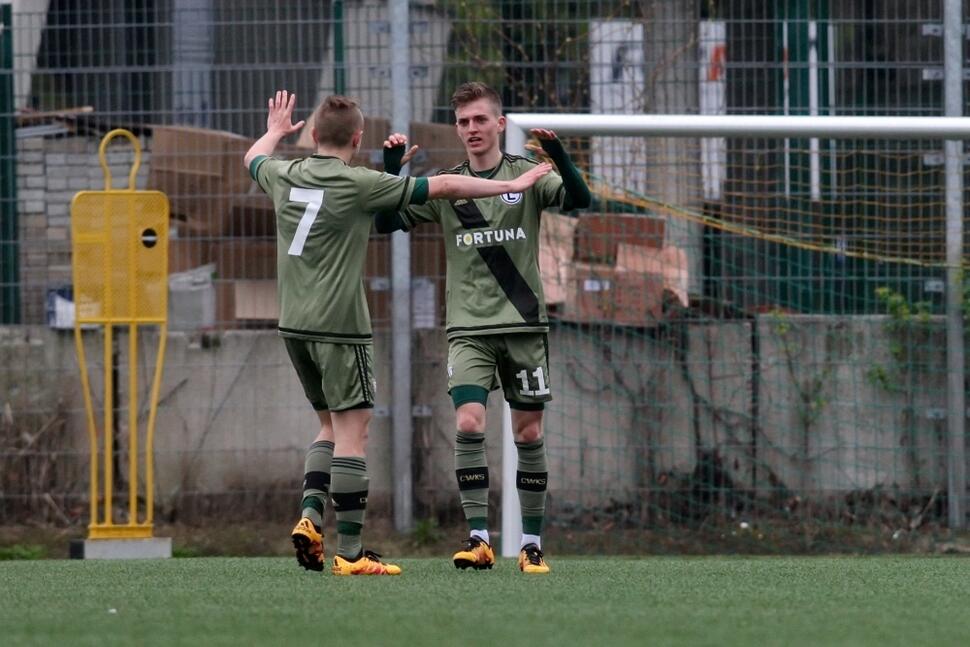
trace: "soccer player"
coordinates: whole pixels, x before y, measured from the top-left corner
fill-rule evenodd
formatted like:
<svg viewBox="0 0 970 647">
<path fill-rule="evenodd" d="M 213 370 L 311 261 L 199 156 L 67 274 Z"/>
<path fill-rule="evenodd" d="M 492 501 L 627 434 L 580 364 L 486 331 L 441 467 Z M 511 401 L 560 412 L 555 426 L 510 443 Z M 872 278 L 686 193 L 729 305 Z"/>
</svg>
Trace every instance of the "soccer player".
<svg viewBox="0 0 970 647">
<path fill-rule="evenodd" d="M 517 483 L 523 530 L 518 565 L 524 573 L 549 573 L 540 544 L 547 484 L 547 467 L 542 425 L 544 403 L 551 400 L 547 337 L 548 323 L 538 265 L 539 218 L 543 208 L 556 207 L 566 211 L 590 205 L 590 192 L 553 131 L 535 128 L 532 132 L 562 175 L 548 174 L 527 191 L 506 193 L 498 197 L 470 200 L 431 200 L 423 205 L 412 205 L 400 212 L 378 214 L 377 231 L 410 230 L 422 222 L 437 222 L 443 227 L 447 262 L 447 320 L 449 392 L 456 410 L 456 474 L 460 498 L 471 533 L 453 559 L 456 568 L 491 569 L 495 560 L 487 527 L 489 475 L 484 444 L 487 393 L 501 385 L 511 409 L 514 440 L 518 452 Z M 506 126 L 498 93 L 480 82 L 459 85 L 452 97 L 458 135 L 466 151 L 467 161 L 435 177 L 463 176 L 505 180 L 537 165 L 536 161 L 502 152 L 499 139 Z M 405 152 L 407 139 L 396 133 L 385 141 L 385 169 L 395 175 L 417 150 L 415 145 Z"/>
<path fill-rule="evenodd" d="M 291 123 L 296 96 L 283 91 L 270 98 L 266 132 L 246 153 L 244 161 L 254 180 L 273 200 L 277 217 L 278 271 L 280 309 L 279 332 L 311 405 L 317 411 L 322 429 L 306 454 L 302 517 L 291 534 L 299 563 L 309 570 L 323 571 L 324 557 L 321 528 L 328 495 L 332 501 L 337 521 L 337 553 L 332 562 L 332 572 L 337 575 L 400 574 L 400 567 L 382 562 L 376 553 L 363 550 L 361 539 L 368 489 L 365 455 L 367 434 L 376 391 L 373 369 L 371 324 L 361 277 L 374 212 L 422 204 L 431 199 L 466 199 L 524 191 L 552 168 L 537 167 L 509 181 L 490 181 L 474 178 L 401 178 L 348 164 L 362 141 L 364 120 L 356 101 L 338 95 L 325 98 L 317 112 L 312 132 L 317 154 L 289 162 L 269 157 L 282 138 L 300 129 L 305 122 Z"/>
</svg>

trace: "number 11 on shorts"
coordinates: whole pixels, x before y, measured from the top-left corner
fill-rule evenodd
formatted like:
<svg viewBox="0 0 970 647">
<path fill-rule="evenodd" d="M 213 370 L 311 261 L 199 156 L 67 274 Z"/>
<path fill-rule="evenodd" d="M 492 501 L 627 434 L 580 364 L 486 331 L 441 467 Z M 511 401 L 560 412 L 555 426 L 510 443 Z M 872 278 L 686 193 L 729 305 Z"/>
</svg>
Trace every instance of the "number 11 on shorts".
<svg viewBox="0 0 970 647">
<path fill-rule="evenodd" d="M 526 396 L 540 396 L 549 394 L 550 390 L 546 384 L 543 368 L 538 366 L 532 373 L 532 377 L 536 378 L 537 386 L 535 390 L 530 389 L 529 373 L 525 368 L 515 375 L 521 382 L 522 387 L 520 393 Z"/>
</svg>

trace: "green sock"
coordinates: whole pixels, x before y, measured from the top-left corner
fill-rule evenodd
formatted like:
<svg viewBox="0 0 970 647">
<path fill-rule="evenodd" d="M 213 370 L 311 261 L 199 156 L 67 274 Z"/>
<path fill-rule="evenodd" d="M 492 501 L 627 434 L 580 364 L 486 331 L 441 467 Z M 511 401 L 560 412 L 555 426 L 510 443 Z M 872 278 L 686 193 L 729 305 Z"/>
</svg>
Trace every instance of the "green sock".
<svg viewBox="0 0 970 647">
<path fill-rule="evenodd" d="M 464 433 L 459 431 L 456 435 L 455 462 L 457 480 L 464 514 L 471 530 L 487 530 L 489 476 L 486 457 L 484 433 Z"/>
<path fill-rule="evenodd" d="M 543 439 L 533 443 L 515 443 L 518 455 L 516 481 L 522 517 L 523 534 L 540 535 L 544 518 L 548 475 L 547 471 L 546 452 Z"/>
<path fill-rule="evenodd" d="M 308 449 L 305 460 L 305 475 L 303 485 L 302 516 L 309 519 L 320 530 L 323 525 L 323 518 L 329 493 L 331 476 L 331 465 L 334 448 L 334 443 L 330 441 L 316 441 Z"/>
<path fill-rule="evenodd" d="M 366 460 L 362 457 L 335 457 L 332 462 L 331 497 L 336 515 L 338 539 L 337 554 L 346 559 L 355 559 L 362 552 L 361 531 L 363 526 L 368 494 L 368 479 L 366 473 Z"/>
</svg>

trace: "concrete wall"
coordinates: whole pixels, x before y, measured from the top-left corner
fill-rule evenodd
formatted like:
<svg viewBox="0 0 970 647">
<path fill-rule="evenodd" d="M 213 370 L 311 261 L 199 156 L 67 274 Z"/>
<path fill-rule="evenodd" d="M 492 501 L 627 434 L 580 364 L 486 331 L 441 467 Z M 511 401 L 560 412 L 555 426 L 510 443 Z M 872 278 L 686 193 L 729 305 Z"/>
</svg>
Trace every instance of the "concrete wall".
<svg viewBox="0 0 970 647">
<path fill-rule="evenodd" d="M 944 459 L 945 407 L 942 332 L 924 333 L 903 341 L 919 348 L 924 367 L 909 371 L 890 355 L 886 318 L 765 317 L 753 322 L 697 323 L 659 335 L 656 331 L 560 326 L 550 336 L 553 396 L 546 420 L 552 494 L 558 505 L 600 506 L 638 501 L 644 490 L 661 488 L 694 472 L 701 451 L 717 452 L 724 469 L 737 486 L 767 494 L 784 488 L 805 498 L 879 486 L 926 491 L 945 486 Z M 304 449 L 315 435 L 317 423 L 275 332 L 234 331 L 215 337 L 170 333 L 156 431 L 157 484 L 160 502 L 179 493 L 213 493 L 299 487 Z M 442 331 L 420 331 L 414 344 L 415 424 L 415 489 L 419 501 L 430 506 L 454 505 L 453 460 L 454 418 L 446 387 L 446 345 Z M 16 400 L 14 392 L 41 379 L 69 413 L 74 449 L 86 449 L 86 434 L 72 335 L 39 327 L 5 328 L 0 340 L 6 382 L 0 405 Z M 378 404 L 368 445 L 373 495 L 390 496 L 389 338 L 377 337 Z M 139 352 L 140 409 L 144 420 L 157 336 L 144 335 Z M 498 492 L 500 458 L 500 395 L 492 394 L 487 448 Z M 101 332 L 84 333 L 96 404 L 100 407 L 103 361 Z M 126 341 L 120 343 L 121 385 L 127 385 Z M 759 355 L 752 355 L 752 325 L 756 326 Z M 876 368 L 890 377 L 876 379 Z"/>
</svg>

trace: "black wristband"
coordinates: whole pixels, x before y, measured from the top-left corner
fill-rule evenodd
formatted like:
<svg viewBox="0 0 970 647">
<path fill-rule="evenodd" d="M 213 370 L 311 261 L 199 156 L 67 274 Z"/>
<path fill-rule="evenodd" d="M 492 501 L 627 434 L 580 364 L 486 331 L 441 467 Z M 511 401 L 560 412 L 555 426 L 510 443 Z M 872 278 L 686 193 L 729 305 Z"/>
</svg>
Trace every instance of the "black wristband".
<svg viewBox="0 0 970 647">
<path fill-rule="evenodd" d="M 383 152 L 384 168 L 385 172 L 394 175 L 398 175 L 403 167 L 402 162 L 406 149 L 406 145 L 398 145 L 391 147 L 384 147 Z"/>
<path fill-rule="evenodd" d="M 566 153 L 561 141 L 557 138 L 549 139 L 539 140 L 541 146 L 553 161 L 567 157 Z"/>
</svg>

